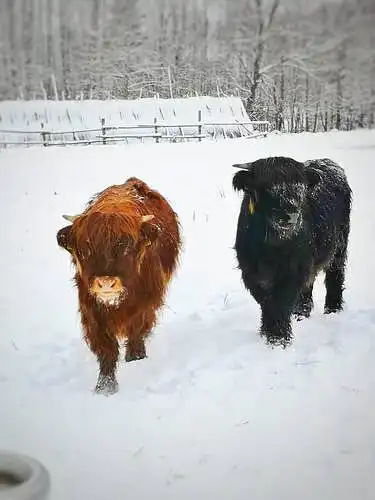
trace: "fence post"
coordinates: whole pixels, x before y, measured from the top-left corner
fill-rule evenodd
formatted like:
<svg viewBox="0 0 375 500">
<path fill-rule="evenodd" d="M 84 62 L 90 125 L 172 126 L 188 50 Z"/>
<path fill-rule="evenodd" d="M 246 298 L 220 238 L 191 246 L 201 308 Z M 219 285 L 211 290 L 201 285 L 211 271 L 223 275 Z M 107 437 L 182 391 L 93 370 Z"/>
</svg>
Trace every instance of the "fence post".
<svg viewBox="0 0 375 500">
<path fill-rule="evenodd" d="M 159 143 L 159 139 L 158 135 L 157 137 L 158 133 L 157 119 L 155 116 L 154 121 L 154 130 L 156 143 Z"/>
<path fill-rule="evenodd" d="M 47 143 L 47 134 L 44 129 L 44 124 L 42 121 L 41 125 L 41 129 L 42 129 L 41 133 L 42 143 L 43 141 L 43 145 L 45 148 L 48 144 Z"/>
<path fill-rule="evenodd" d="M 198 110 L 198 128 L 199 142 L 201 142 L 202 128 L 201 122 L 202 120 L 202 114 L 201 110 Z"/>
<path fill-rule="evenodd" d="M 105 119 L 104 116 L 102 119 L 101 117 L 102 134 L 102 138 L 104 146 L 106 143 L 106 130 L 105 123 Z"/>
</svg>

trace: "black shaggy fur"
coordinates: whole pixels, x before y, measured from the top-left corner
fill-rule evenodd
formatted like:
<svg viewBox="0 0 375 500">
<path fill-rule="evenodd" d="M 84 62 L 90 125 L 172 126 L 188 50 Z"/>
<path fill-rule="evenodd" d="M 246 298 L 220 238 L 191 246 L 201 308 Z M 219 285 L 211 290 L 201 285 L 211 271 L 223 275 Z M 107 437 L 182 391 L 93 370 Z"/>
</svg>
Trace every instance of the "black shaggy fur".
<svg viewBox="0 0 375 500">
<path fill-rule="evenodd" d="M 350 228 L 351 192 L 343 168 L 327 158 L 300 163 L 291 158 L 275 157 L 256 160 L 256 162 L 233 166 L 242 169 L 233 176 L 233 188 L 244 192 L 243 199 L 238 220 L 235 248 L 243 282 L 261 308 L 262 314 L 261 332 L 270 343 L 280 343 L 285 346 L 292 338 L 291 318 L 293 313 L 299 319 L 309 317 L 313 306 L 312 291 L 315 278 L 320 271 L 325 271 L 326 296 L 325 301 L 325 314 L 342 310 L 347 247 Z"/>
</svg>

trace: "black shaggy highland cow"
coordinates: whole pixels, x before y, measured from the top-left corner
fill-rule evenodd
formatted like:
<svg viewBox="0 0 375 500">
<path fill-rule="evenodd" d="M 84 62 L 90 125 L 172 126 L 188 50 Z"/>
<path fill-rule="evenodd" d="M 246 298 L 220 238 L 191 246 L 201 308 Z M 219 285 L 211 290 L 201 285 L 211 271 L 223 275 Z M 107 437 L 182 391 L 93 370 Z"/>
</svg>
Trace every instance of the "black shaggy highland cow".
<svg viewBox="0 0 375 500">
<path fill-rule="evenodd" d="M 291 318 L 293 314 L 299 319 L 310 316 L 313 305 L 312 293 L 314 281 L 319 271 L 325 270 L 326 297 L 325 302 L 325 314 L 342 310 L 346 259 L 350 227 L 351 191 L 343 169 L 330 159 L 313 160 L 302 163 L 288 157 L 272 157 L 233 166 L 242 169 L 233 176 L 233 186 L 235 190 L 242 190 L 244 194 L 238 221 L 235 249 L 244 284 L 261 307 L 262 316 L 261 333 L 267 337 L 268 342 L 286 345 L 292 339 Z"/>
</svg>

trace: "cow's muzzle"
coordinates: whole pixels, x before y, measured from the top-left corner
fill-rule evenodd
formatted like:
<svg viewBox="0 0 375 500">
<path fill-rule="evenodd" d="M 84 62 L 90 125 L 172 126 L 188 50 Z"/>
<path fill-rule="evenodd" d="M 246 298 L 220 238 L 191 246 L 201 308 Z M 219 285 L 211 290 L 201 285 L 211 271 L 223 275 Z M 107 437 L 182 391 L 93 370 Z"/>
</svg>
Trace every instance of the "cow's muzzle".
<svg viewBox="0 0 375 500">
<path fill-rule="evenodd" d="M 286 218 L 281 220 L 273 217 L 270 221 L 270 225 L 271 229 L 279 235 L 279 237 L 286 238 L 290 237 L 300 230 L 302 222 L 302 216 L 298 213 L 294 213 L 288 214 Z"/>
<path fill-rule="evenodd" d="M 93 277 L 90 287 L 90 294 L 95 297 L 98 302 L 109 307 L 115 307 L 119 305 L 124 298 L 126 294 L 126 290 L 120 278 L 116 276 L 102 276 L 98 277 Z"/>
</svg>

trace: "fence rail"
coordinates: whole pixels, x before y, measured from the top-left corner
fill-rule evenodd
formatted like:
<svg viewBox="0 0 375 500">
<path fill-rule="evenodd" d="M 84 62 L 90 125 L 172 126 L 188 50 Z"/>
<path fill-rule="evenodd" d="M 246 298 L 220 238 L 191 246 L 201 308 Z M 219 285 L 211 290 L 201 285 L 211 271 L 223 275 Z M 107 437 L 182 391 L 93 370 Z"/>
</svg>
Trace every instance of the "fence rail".
<svg viewBox="0 0 375 500">
<path fill-rule="evenodd" d="M 224 138 L 233 137 L 242 137 L 249 138 L 265 136 L 270 132 L 270 123 L 266 121 L 247 121 L 241 122 L 237 120 L 233 122 L 203 122 L 200 110 L 198 116 L 198 121 L 194 123 L 174 123 L 158 122 L 155 117 L 153 123 L 121 125 L 106 125 L 104 117 L 100 119 L 101 126 L 96 128 L 65 130 L 59 131 L 46 129 L 45 124 L 41 123 L 40 130 L 0 129 L 0 147 L 15 146 L 33 146 L 37 145 L 46 147 L 51 146 L 77 145 L 82 144 L 88 145 L 93 144 L 106 144 L 139 139 L 143 142 L 147 140 L 152 140 L 158 143 L 162 141 L 178 142 L 188 140 L 216 139 L 220 133 Z M 8 136 L 21 136 L 21 140 L 14 140 Z"/>
</svg>

